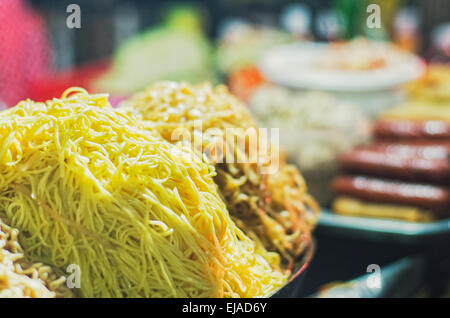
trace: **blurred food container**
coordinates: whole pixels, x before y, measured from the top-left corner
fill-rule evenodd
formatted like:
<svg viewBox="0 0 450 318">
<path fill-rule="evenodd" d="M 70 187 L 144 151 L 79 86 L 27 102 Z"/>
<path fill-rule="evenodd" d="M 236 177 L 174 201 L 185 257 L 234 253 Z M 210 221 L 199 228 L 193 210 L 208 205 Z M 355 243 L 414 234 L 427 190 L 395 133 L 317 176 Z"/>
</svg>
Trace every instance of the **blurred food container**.
<svg viewBox="0 0 450 318">
<path fill-rule="evenodd" d="M 216 63 L 219 70 L 224 74 L 229 74 L 238 71 L 242 68 L 255 65 L 263 52 L 270 48 L 293 41 L 292 36 L 286 32 L 272 28 L 268 26 L 254 25 L 239 20 L 233 19 L 225 22 L 221 29 L 221 34 L 216 54 Z"/>
<path fill-rule="evenodd" d="M 93 84 L 96 90 L 109 92 L 117 96 L 126 97 L 158 80 L 186 81 L 195 84 L 207 81 L 216 82 L 217 78 L 213 67 L 212 50 L 210 43 L 203 30 L 201 15 L 196 9 L 180 7 L 169 12 L 164 22 L 130 38 L 121 45 L 114 55 L 110 69 Z"/>
<path fill-rule="evenodd" d="M 307 182 L 309 191 L 322 205 L 327 206 L 332 198 L 332 192 L 330 186 L 331 180 L 337 172 L 337 158 L 340 153 L 366 140 L 368 136 L 368 123 L 366 117 L 353 105 L 346 103 L 340 102 L 330 94 L 319 92 L 299 92 L 283 87 L 269 84 L 265 84 L 256 90 L 255 94 L 250 99 L 249 104 L 252 111 L 262 127 L 269 128 L 279 128 L 280 143 L 287 154 L 288 160 L 298 165 Z"/>
<path fill-rule="evenodd" d="M 325 44 L 317 43 L 307 43 L 284 45 L 267 51 L 262 57 L 259 63 L 259 67 L 263 75 L 270 81 L 285 86 L 301 90 L 319 90 L 331 92 L 342 101 L 351 102 L 358 106 L 370 116 L 375 116 L 382 110 L 399 103 L 404 99 L 401 85 L 420 77 L 425 69 L 425 64 L 421 59 L 409 53 L 395 49 L 393 45 L 383 42 L 375 42 L 360 38 L 346 43 Z"/>
</svg>

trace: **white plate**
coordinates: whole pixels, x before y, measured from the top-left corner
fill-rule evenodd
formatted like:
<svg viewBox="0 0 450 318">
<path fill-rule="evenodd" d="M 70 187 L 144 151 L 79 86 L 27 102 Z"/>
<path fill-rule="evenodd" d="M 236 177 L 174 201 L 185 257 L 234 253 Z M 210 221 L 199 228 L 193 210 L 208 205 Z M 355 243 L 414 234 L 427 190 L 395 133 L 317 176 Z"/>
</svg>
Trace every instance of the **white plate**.
<svg viewBox="0 0 450 318">
<path fill-rule="evenodd" d="M 271 49 L 263 54 L 258 64 L 261 71 L 266 78 L 271 81 L 278 84 L 294 88 L 346 92 L 364 92 L 389 90 L 407 82 L 411 81 L 421 76 L 425 70 L 426 65 L 424 61 L 414 55 L 404 52 L 393 50 L 392 55 L 392 61 L 388 61 L 385 67 L 379 69 L 367 71 L 363 71 L 328 69 L 320 68 L 319 65 L 321 60 L 328 51 L 329 45 L 320 43 L 299 43 L 281 46 Z"/>
</svg>

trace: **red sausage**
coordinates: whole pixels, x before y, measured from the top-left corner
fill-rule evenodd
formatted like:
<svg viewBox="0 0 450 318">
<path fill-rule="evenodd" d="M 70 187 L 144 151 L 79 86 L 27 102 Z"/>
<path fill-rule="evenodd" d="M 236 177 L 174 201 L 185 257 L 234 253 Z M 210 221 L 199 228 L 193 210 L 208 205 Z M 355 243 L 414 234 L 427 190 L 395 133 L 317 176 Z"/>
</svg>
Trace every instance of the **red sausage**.
<svg viewBox="0 0 450 318">
<path fill-rule="evenodd" d="M 412 157 L 416 156 L 421 158 L 432 159 L 444 159 L 449 158 L 450 154 L 450 139 L 448 142 L 430 141 L 388 142 L 384 141 L 382 142 L 377 142 L 367 145 L 363 145 L 354 149 L 363 150 L 378 151 L 382 152 L 398 154 L 404 156 Z"/>
<path fill-rule="evenodd" d="M 450 140 L 450 123 L 442 121 L 426 121 L 422 122 L 402 120 L 396 121 L 386 120 L 382 120 L 375 123 L 374 128 L 374 133 L 376 137 L 383 139 L 387 138 L 390 139 L 444 139 Z"/>
<path fill-rule="evenodd" d="M 417 181 L 427 181 L 445 184 L 450 184 L 450 163 L 448 157 L 448 151 L 441 147 L 414 148 L 408 147 L 401 148 L 398 146 L 387 146 L 378 148 L 361 147 L 345 153 L 340 156 L 340 164 L 344 171 L 394 178 Z M 394 150 L 388 147 L 396 147 Z"/>
<path fill-rule="evenodd" d="M 373 202 L 410 205 L 432 210 L 442 214 L 450 214 L 450 198 L 449 189 L 445 187 L 433 186 L 429 185 L 409 183 L 358 176 L 354 177 L 350 176 L 340 176 L 335 179 L 332 184 L 333 190 L 337 193 L 343 195 L 347 195 Z"/>
</svg>

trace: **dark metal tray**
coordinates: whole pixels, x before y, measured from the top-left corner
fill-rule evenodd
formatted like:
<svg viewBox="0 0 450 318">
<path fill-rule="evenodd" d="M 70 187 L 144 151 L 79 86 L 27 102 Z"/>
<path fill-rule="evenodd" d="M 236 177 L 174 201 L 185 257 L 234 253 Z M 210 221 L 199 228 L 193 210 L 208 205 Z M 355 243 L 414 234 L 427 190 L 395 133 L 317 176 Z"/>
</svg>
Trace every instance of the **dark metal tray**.
<svg viewBox="0 0 450 318">
<path fill-rule="evenodd" d="M 316 233 L 322 233 L 329 235 L 343 236 L 378 241 L 386 241 L 410 244 L 432 244 L 450 242 L 450 219 L 441 220 L 429 223 L 418 223 L 394 220 L 359 217 L 343 216 L 335 214 L 327 210 L 323 210 L 320 217 Z"/>
</svg>

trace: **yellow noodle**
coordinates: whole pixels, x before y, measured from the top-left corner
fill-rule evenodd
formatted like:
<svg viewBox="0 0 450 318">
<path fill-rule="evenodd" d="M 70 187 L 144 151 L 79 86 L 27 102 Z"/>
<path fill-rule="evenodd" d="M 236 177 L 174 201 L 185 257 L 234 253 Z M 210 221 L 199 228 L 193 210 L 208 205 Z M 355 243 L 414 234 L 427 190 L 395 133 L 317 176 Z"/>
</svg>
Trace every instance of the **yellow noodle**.
<svg viewBox="0 0 450 318">
<path fill-rule="evenodd" d="M 143 129 L 142 124 L 129 116 L 112 109 L 105 95 L 90 95 L 78 87 L 65 92 L 61 99 L 54 99 L 45 103 L 37 103 L 27 100 L 10 109 L 0 113 L 0 215 L 8 218 L 13 226 L 21 230 L 20 240 L 29 257 L 65 270 L 68 265 L 75 264 L 81 268 L 81 296 L 93 297 L 265 297 L 276 291 L 286 280 L 286 274 L 276 268 L 276 254 L 267 252 L 239 230 L 231 219 L 212 179 L 215 174 L 214 168 L 192 154 L 190 150 L 178 148 L 165 141 L 158 135 Z"/>
<path fill-rule="evenodd" d="M 292 264 L 310 243 L 312 230 L 316 224 L 320 210 L 312 197 L 308 195 L 305 181 L 296 167 L 286 164 L 282 157 L 278 159 L 278 169 L 275 173 L 261 174 L 261 167 L 267 167 L 276 162 L 277 158 L 272 158 L 269 153 L 277 151 L 259 130 L 245 105 L 232 96 L 225 86 L 212 87 L 209 83 L 193 86 L 186 83 L 159 82 L 136 94 L 122 104 L 120 108 L 144 122 L 145 127 L 151 131 L 157 130 L 169 142 L 179 144 L 183 142 L 176 134 L 179 128 L 184 128 L 196 149 L 202 151 L 215 167 L 218 175 L 214 178 L 234 220 L 247 235 L 260 242 L 267 249 L 281 254 L 285 263 Z M 250 151 L 251 146 L 235 143 L 234 138 L 228 139 L 229 128 L 239 132 L 253 131 L 257 137 L 257 146 Z M 220 162 L 213 156 L 208 156 L 208 150 L 212 146 L 219 149 L 217 153 L 231 153 L 237 160 L 231 162 L 225 158 Z M 199 142 L 195 139 L 200 133 L 204 134 Z M 260 151 L 266 144 L 269 151 Z M 209 134 L 213 128 L 215 134 Z"/>
<path fill-rule="evenodd" d="M 27 260 L 25 256 L 22 248 L 18 241 L 18 235 L 19 231 L 9 226 L 0 218 L 0 298 L 43 298 L 66 297 L 71 297 L 72 295 L 69 289 L 64 286 L 65 278 L 62 276 L 58 277 L 50 267 L 39 263 L 32 263 Z"/>
</svg>

